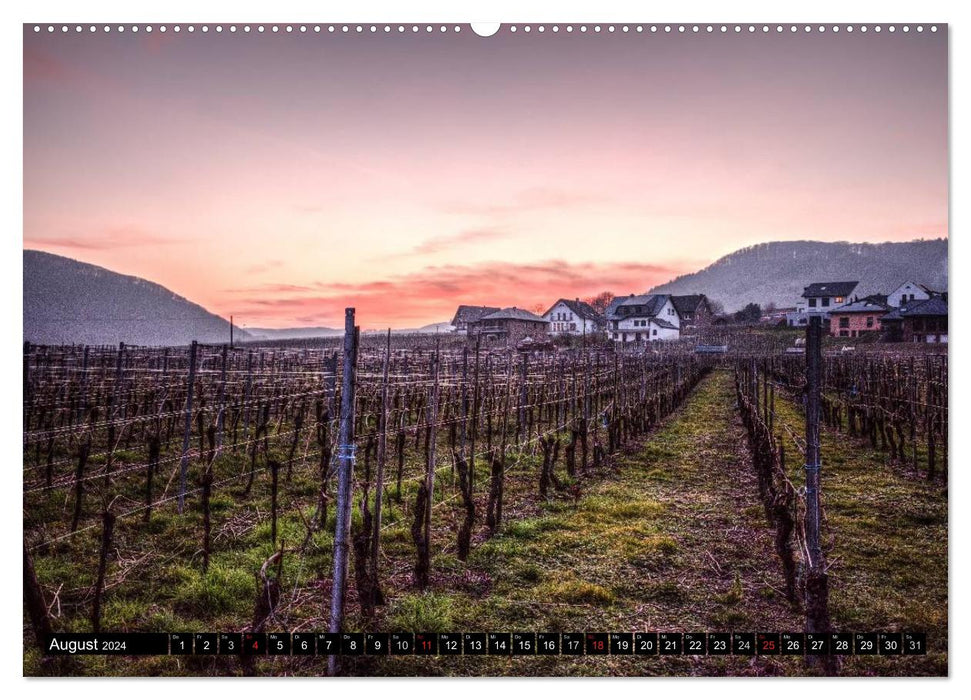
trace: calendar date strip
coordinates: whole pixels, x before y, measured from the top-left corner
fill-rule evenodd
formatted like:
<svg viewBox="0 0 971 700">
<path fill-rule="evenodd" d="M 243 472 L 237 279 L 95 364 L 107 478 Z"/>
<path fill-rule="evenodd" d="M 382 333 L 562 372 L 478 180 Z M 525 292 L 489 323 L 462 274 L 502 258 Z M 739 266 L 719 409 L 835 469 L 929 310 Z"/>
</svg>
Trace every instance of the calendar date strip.
<svg viewBox="0 0 971 700">
<path fill-rule="evenodd" d="M 448 655 L 485 656 L 711 656 L 926 655 L 926 634 L 917 632 L 822 633 L 656 632 L 613 632 L 535 633 L 531 632 L 443 633 L 326 633 L 304 632 L 228 633 L 59 633 L 48 635 L 44 646 L 49 655 L 158 655 L 377 656 Z"/>
</svg>

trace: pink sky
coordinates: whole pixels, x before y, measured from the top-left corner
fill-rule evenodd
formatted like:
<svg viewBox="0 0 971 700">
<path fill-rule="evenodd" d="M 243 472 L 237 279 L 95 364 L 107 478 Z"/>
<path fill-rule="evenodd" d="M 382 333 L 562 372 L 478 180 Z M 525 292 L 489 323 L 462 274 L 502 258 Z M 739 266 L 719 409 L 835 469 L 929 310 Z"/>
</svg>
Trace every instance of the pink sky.
<svg viewBox="0 0 971 700">
<path fill-rule="evenodd" d="M 248 326 L 340 325 L 344 306 L 355 305 L 362 327 L 409 326 L 449 319 L 457 303 L 546 307 L 557 298 L 643 291 L 741 247 L 770 240 L 888 241 L 948 235 L 947 33 L 789 34 L 500 34 L 484 39 L 471 33 L 346 35 L 38 33 L 24 27 L 24 244 L 158 282 L 215 312 Z"/>
</svg>

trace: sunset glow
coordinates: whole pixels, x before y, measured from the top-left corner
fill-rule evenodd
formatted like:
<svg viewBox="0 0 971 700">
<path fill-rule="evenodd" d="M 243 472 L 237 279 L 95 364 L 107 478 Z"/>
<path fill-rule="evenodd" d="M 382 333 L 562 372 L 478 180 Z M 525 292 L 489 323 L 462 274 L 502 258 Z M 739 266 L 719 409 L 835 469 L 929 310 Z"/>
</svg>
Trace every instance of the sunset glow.
<svg viewBox="0 0 971 700">
<path fill-rule="evenodd" d="M 589 297 L 603 290 L 639 293 L 747 245 L 774 240 L 895 241 L 948 236 L 947 97 L 947 33 L 901 34 L 513 34 L 504 29 L 490 39 L 462 33 L 346 35 L 337 34 L 39 33 L 24 27 L 24 245 L 152 280 L 246 327 L 340 325 L 344 306 L 356 306 L 363 327 L 410 327 L 449 319 L 458 303 L 545 309 L 559 297 Z"/>
</svg>

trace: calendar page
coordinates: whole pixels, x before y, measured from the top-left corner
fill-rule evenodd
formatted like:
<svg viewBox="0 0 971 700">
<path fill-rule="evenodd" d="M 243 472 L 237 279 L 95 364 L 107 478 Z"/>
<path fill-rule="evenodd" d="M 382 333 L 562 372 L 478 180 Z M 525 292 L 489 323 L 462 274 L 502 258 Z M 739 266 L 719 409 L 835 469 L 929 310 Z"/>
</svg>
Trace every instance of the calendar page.
<svg viewBox="0 0 971 700">
<path fill-rule="evenodd" d="M 23 675 L 28 676 L 514 676 L 948 676 L 948 597 L 948 34 L 947 23 L 295 23 L 100 23 L 23 24 Z"/>
</svg>

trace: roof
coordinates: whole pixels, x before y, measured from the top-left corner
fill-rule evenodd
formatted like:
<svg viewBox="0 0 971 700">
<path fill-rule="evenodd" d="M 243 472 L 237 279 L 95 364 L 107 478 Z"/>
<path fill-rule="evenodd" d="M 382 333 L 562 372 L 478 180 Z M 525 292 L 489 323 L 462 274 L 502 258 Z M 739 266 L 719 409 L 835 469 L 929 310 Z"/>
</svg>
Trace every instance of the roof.
<svg viewBox="0 0 971 700">
<path fill-rule="evenodd" d="M 549 323 L 547 320 L 528 311 L 514 307 L 508 307 L 482 316 L 479 321 L 491 320 L 516 320 Z"/>
<path fill-rule="evenodd" d="M 656 318 L 652 318 L 650 322 L 662 328 L 673 329 L 677 329 L 678 327 L 664 319 Z"/>
<path fill-rule="evenodd" d="M 634 295 L 632 294 L 627 297 L 616 297 L 611 302 L 607 309 L 606 314 L 607 318 L 621 318 L 619 309 L 622 307 L 644 307 L 642 311 L 637 312 L 624 315 L 623 318 L 634 317 L 653 317 L 657 315 L 666 302 L 670 299 L 670 295 L 661 294 L 647 295 Z"/>
<path fill-rule="evenodd" d="M 672 295 L 671 300 L 679 315 L 691 314 L 695 313 L 702 302 L 707 302 L 707 297 L 703 294 L 694 294 L 690 295 Z"/>
<path fill-rule="evenodd" d="M 883 313 L 890 310 L 886 304 L 868 298 L 855 301 L 835 308 L 830 311 L 831 314 L 862 313 Z"/>
<path fill-rule="evenodd" d="M 818 297 L 846 297 L 850 295 L 859 283 L 856 281 L 849 281 L 847 282 L 831 282 L 813 283 L 804 288 L 802 295 L 803 298 Z"/>
<path fill-rule="evenodd" d="M 477 321 L 485 315 L 499 311 L 499 307 L 460 305 L 457 310 L 452 320 L 451 325 L 456 326 L 462 323 L 469 323 Z"/>
<path fill-rule="evenodd" d="M 935 316 L 948 316 L 948 305 L 947 298 L 936 296 L 926 300 L 914 301 L 902 307 L 898 310 L 902 317 Z"/>
<path fill-rule="evenodd" d="M 905 318 L 936 316 L 948 316 L 948 303 L 946 297 L 936 296 L 926 300 L 918 300 L 912 301 L 898 308 L 883 316 L 881 322 L 896 321 L 901 321 Z"/>
<path fill-rule="evenodd" d="M 603 321 L 603 316 L 596 311 L 591 305 L 578 299 L 572 300 L 561 298 L 554 303 L 544 314 L 544 316 L 549 313 L 559 304 L 564 304 L 575 314 L 582 319 L 596 321 Z"/>
</svg>

